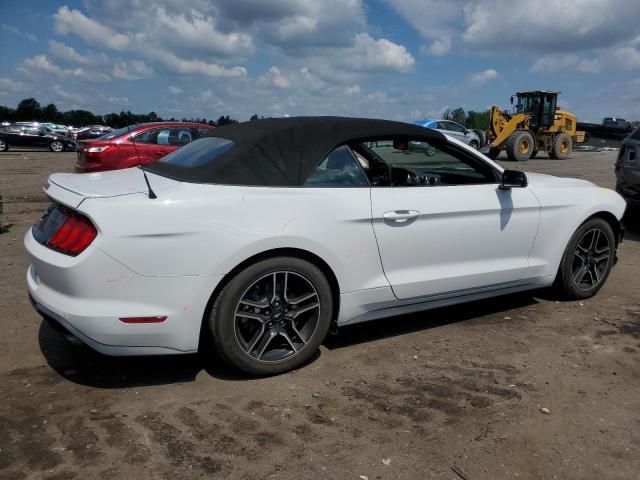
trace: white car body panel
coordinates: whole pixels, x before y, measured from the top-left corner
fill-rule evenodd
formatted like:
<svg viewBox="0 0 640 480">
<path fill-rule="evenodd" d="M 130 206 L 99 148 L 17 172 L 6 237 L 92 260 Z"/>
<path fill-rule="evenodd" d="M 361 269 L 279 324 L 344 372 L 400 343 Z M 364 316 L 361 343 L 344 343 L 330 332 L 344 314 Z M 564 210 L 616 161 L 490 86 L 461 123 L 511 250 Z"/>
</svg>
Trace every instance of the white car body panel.
<svg viewBox="0 0 640 480">
<path fill-rule="evenodd" d="M 398 299 L 407 299 L 517 281 L 531 277 L 528 259 L 538 228 L 540 204 L 530 189 L 501 190 L 495 185 L 446 186 L 433 188 L 408 188 L 401 197 L 393 188 L 372 189 L 372 205 L 373 219 L 385 273 Z M 386 212 L 413 211 L 418 215 L 415 219 L 395 221 L 384 218 Z"/>
<path fill-rule="evenodd" d="M 211 295 L 224 277 L 250 258 L 277 249 L 295 249 L 321 259 L 335 276 L 340 295 L 336 323 L 346 324 L 552 284 L 563 252 L 574 230 L 593 214 L 604 212 L 620 220 L 626 204 L 618 194 L 583 181 L 529 174 L 529 187 L 500 190 L 497 184 L 483 185 L 398 188 L 280 188 L 212 185 L 181 182 L 150 173 L 146 174 L 158 198 L 150 200 L 141 169 L 134 169 L 94 174 L 52 174 L 44 190 L 55 201 L 81 212 L 93 221 L 99 233 L 93 243 L 77 257 L 65 256 L 38 243 L 29 229 L 24 243 L 33 261 L 26 276 L 29 292 L 40 312 L 55 319 L 96 350 L 114 355 L 196 352 L 201 330 Z M 414 210 L 420 213 L 416 219 L 396 227 L 384 222 L 385 211 Z M 125 324 L 119 318 L 133 316 L 167 316 L 165 323 Z M 463 143 L 449 137 L 449 141 L 502 172 L 502 168 Z"/>
</svg>

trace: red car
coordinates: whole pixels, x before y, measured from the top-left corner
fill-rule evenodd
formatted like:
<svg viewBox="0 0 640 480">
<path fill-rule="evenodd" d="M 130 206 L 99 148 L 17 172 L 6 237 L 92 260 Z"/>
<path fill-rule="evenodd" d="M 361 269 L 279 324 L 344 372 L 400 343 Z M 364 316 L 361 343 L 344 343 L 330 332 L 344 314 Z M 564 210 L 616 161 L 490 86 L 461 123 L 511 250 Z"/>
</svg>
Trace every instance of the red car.
<svg viewBox="0 0 640 480">
<path fill-rule="evenodd" d="M 74 169 L 79 173 L 93 172 L 122 169 L 144 164 L 153 163 L 181 146 L 211 133 L 213 126 L 202 124 L 179 122 L 156 122 L 135 125 L 114 130 L 94 140 L 79 141 L 77 151 L 77 162 Z"/>
</svg>

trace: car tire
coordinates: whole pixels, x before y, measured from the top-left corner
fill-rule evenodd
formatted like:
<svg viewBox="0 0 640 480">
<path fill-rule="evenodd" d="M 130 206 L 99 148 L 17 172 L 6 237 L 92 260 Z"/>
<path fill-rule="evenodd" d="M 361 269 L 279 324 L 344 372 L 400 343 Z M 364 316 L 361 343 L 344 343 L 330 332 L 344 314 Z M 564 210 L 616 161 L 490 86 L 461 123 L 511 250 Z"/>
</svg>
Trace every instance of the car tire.
<svg viewBox="0 0 640 480">
<path fill-rule="evenodd" d="M 5 152 L 9 150 L 9 146 L 7 142 L 1 139 L 0 140 L 0 152 Z"/>
<path fill-rule="evenodd" d="M 550 158 L 555 159 L 563 160 L 569 158 L 572 152 L 572 139 L 570 135 L 566 133 L 561 133 L 555 137 L 550 150 Z"/>
<path fill-rule="evenodd" d="M 529 159 L 534 149 L 535 142 L 532 134 L 526 130 L 515 130 L 508 138 L 506 142 L 506 150 L 509 161 L 525 161 Z"/>
<path fill-rule="evenodd" d="M 312 358 L 327 334 L 333 317 L 333 298 L 328 280 L 318 267 L 302 259 L 294 257 L 278 257 L 261 261 L 249 266 L 234 276 L 225 286 L 214 301 L 208 321 L 216 350 L 229 365 L 245 374 L 262 376 L 278 374 L 297 368 Z"/>
<path fill-rule="evenodd" d="M 469 142 L 469 146 L 477 150 L 479 147 L 479 145 L 477 141 L 475 140 L 471 140 L 473 141 Z"/>
<path fill-rule="evenodd" d="M 49 145 L 50 150 L 57 153 L 63 152 L 65 148 L 63 143 L 62 142 L 58 140 L 53 140 Z"/>
<path fill-rule="evenodd" d="M 615 262 L 616 248 L 616 240 L 614 232 L 610 224 L 602 218 L 592 218 L 581 225 L 573 234 L 566 248 L 560 263 L 554 287 L 563 297 L 570 299 L 584 299 L 595 295 L 605 282 Z"/>
<path fill-rule="evenodd" d="M 479 145 L 480 147 L 484 146 L 487 142 L 486 133 L 481 129 L 473 129 L 472 131 L 478 136 L 479 140 Z"/>
</svg>

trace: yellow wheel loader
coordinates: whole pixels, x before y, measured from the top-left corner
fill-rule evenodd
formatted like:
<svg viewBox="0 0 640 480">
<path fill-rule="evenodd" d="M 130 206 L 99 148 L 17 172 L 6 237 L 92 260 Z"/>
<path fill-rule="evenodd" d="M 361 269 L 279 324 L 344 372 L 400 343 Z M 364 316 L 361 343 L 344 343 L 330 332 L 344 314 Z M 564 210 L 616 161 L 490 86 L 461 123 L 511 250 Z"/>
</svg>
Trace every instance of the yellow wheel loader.
<svg viewBox="0 0 640 480">
<path fill-rule="evenodd" d="M 481 151 L 494 160 L 502 150 L 506 151 L 509 160 L 516 161 L 524 161 L 534 157 L 540 152 L 546 152 L 552 159 L 565 159 L 570 156 L 574 143 L 584 142 L 584 132 L 576 130 L 577 120 L 575 115 L 556 107 L 558 92 L 542 91 L 517 92 L 517 103 L 513 113 L 502 111 L 496 105 L 491 108 L 490 127 L 487 131 L 487 144 Z M 511 97 L 511 103 L 514 104 L 514 97 Z"/>
</svg>

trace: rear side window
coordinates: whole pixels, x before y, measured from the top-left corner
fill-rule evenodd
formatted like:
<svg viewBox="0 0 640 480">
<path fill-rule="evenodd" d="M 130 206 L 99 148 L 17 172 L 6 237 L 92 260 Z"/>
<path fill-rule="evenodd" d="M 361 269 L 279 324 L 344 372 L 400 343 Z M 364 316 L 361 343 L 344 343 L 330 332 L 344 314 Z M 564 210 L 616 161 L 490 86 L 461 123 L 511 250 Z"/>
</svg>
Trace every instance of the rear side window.
<svg viewBox="0 0 640 480">
<path fill-rule="evenodd" d="M 183 147 L 162 158 L 159 162 L 186 168 L 191 168 L 198 167 L 207 163 L 226 152 L 235 146 L 234 141 L 218 137 L 207 137 L 191 142 Z"/>
<path fill-rule="evenodd" d="M 362 169 L 357 165 L 355 157 L 348 146 L 342 146 L 333 150 L 316 168 L 304 184 L 305 187 L 369 187 L 368 181 Z"/>
</svg>

